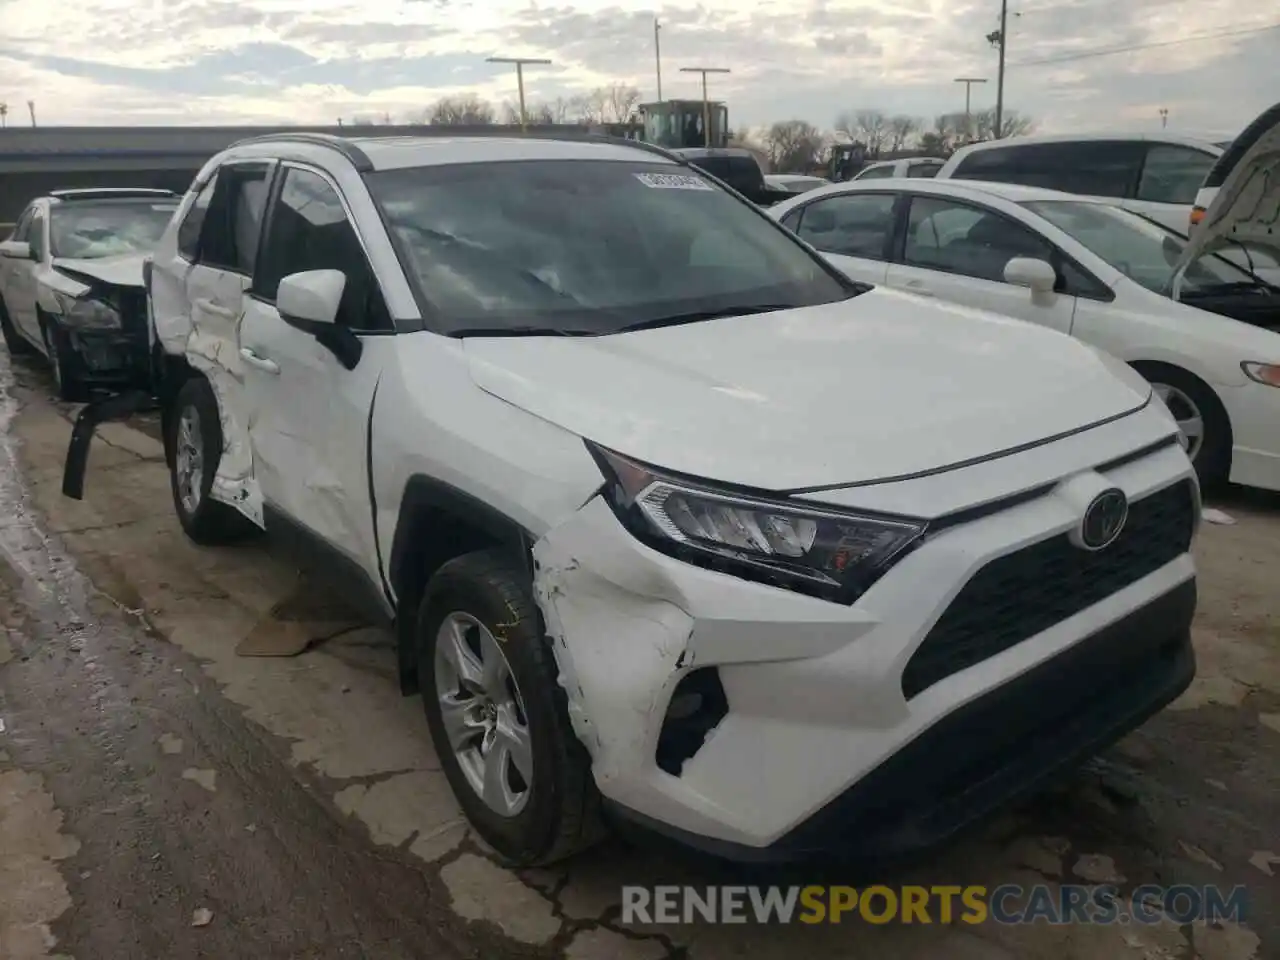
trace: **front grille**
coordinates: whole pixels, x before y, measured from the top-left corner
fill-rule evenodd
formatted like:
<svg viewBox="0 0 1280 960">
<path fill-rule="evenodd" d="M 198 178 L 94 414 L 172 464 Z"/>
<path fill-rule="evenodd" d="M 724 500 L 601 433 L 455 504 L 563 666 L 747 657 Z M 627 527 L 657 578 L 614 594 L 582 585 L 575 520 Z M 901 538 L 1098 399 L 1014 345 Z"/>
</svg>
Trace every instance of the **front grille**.
<svg viewBox="0 0 1280 960">
<path fill-rule="evenodd" d="M 1125 528 L 1115 543 L 1095 554 L 1074 546 L 1064 533 L 989 562 L 970 579 L 930 631 L 905 668 L 901 688 L 908 699 L 945 678 L 996 655 L 1070 617 L 1167 564 L 1189 549 L 1194 525 L 1194 488 L 1187 480 L 1131 503 Z"/>
</svg>

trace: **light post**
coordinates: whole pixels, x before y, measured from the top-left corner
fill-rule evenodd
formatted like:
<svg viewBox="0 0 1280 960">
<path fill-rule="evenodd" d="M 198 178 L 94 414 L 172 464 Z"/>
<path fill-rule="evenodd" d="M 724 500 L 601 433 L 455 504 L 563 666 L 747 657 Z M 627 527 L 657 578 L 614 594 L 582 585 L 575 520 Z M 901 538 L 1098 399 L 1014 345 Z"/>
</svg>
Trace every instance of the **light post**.
<svg viewBox="0 0 1280 960">
<path fill-rule="evenodd" d="M 1159 108 L 1159 114 L 1161 118 L 1162 129 L 1166 128 L 1169 112 L 1168 108 Z"/>
<path fill-rule="evenodd" d="M 552 63 L 550 59 L 530 58 L 518 58 L 490 57 L 485 61 L 491 63 L 514 64 L 516 68 L 518 87 L 518 92 L 520 123 L 522 132 L 527 132 L 527 117 L 523 73 L 524 65 L 548 65 Z"/>
<path fill-rule="evenodd" d="M 967 141 L 972 139 L 971 100 L 971 89 L 973 84 L 984 84 L 988 81 L 984 78 L 960 77 L 962 78 L 955 78 L 954 82 L 965 84 L 965 133 Z"/>
<path fill-rule="evenodd" d="M 704 146 L 711 147 L 711 131 L 710 114 L 707 83 L 707 75 L 711 73 L 722 74 L 727 74 L 731 72 L 729 68 L 709 67 L 683 67 L 680 72 L 701 73 L 704 122 Z"/>
</svg>

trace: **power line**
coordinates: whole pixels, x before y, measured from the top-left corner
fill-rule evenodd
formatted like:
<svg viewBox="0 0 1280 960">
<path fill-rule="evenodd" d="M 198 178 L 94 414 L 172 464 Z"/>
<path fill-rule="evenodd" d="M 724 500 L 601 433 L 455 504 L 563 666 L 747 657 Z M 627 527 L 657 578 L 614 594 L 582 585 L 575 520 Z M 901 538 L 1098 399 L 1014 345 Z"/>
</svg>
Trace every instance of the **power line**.
<svg viewBox="0 0 1280 960">
<path fill-rule="evenodd" d="M 1205 40 L 1212 40 L 1260 33 L 1280 28 L 1280 22 L 1262 26 L 1198 34 L 1175 40 L 1159 41 L 1098 49 L 1059 56 L 1019 61 L 1007 64 L 1011 67 L 1057 64 L 1123 53 L 1180 45 Z"/>
</svg>

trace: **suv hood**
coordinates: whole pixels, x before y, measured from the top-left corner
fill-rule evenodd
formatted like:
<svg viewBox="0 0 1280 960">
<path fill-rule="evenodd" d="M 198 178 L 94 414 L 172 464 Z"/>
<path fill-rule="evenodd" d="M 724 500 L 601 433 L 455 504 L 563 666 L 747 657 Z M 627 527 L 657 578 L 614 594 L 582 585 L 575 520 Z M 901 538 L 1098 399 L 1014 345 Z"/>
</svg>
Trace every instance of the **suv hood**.
<svg viewBox="0 0 1280 960">
<path fill-rule="evenodd" d="M 1061 334 L 1015 320 L 878 288 L 845 302 L 601 337 L 466 338 L 463 343 L 473 381 L 483 390 L 578 435 L 658 467 L 707 479 L 776 491 L 858 483 L 934 471 L 1061 436 L 1141 408 L 1150 396 L 1116 375 L 1092 348 Z"/>
<path fill-rule="evenodd" d="M 1191 232 L 1188 243 L 1175 265 L 1175 298 L 1185 267 L 1204 255 L 1221 251 L 1237 242 L 1263 249 L 1280 260 L 1280 156 L 1280 112 L 1272 108 L 1278 117 L 1239 160 L 1223 182 L 1201 221 Z"/>
</svg>

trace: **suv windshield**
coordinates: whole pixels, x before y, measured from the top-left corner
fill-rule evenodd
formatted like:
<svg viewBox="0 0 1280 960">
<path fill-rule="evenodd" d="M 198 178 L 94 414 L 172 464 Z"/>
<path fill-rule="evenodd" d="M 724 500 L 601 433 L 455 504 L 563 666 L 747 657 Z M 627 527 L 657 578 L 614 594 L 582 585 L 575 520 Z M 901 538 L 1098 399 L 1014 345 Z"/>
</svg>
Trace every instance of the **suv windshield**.
<svg viewBox="0 0 1280 960">
<path fill-rule="evenodd" d="M 1186 245 L 1186 239 L 1154 222 L 1121 209 L 1103 204 L 1057 200 L 1051 201 L 1027 201 L 1024 205 L 1070 235 L 1110 265 L 1147 289 L 1166 295 L 1171 284 L 1174 266 Z M 1184 282 L 1184 294 L 1206 293 L 1227 287 L 1256 285 L 1260 282 L 1248 271 L 1238 268 L 1216 254 L 1196 259 L 1187 269 Z"/>
<path fill-rule="evenodd" d="M 56 257 L 92 259 L 125 254 L 150 252 L 158 241 L 178 205 L 178 200 L 79 202 L 52 205 L 50 224 L 50 253 Z"/>
<path fill-rule="evenodd" d="M 406 271 L 415 282 L 438 331 L 449 335 L 543 332 L 608 334 L 634 328 L 840 301 L 862 288 L 844 280 L 772 221 L 688 168 L 671 164 L 617 161 L 513 161 L 508 163 L 444 165 L 378 172 L 367 176 L 370 189 L 394 235 Z"/>
</svg>

